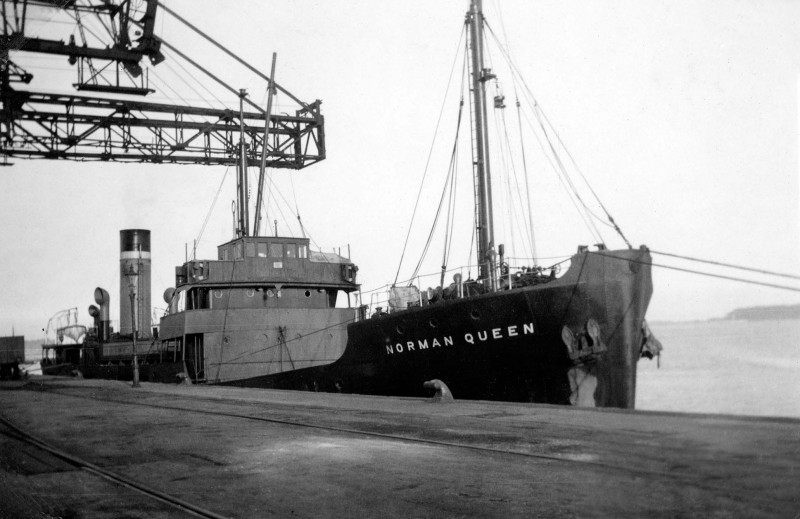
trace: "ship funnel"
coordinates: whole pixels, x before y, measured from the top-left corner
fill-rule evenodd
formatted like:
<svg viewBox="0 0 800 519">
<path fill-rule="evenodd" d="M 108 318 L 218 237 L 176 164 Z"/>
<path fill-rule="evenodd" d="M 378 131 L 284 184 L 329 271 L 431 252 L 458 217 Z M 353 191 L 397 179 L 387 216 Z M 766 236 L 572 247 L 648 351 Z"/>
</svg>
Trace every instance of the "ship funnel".
<svg viewBox="0 0 800 519">
<path fill-rule="evenodd" d="M 133 334 L 134 324 L 139 337 L 149 337 L 151 326 L 151 280 L 150 231 L 141 229 L 129 229 L 120 231 L 120 334 L 129 335 Z M 131 301 L 131 290 L 135 296 Z M 133 304 L 133 316 L 131 309 Z"/>
<path fill-rule="evenodd" d="M 101 287 L 97 287 L 94 292 L 94 297 L 95 301 L 99 307 L 90 307 L 90 315 L 96 319 L 98 323 L 97 329 L 98 337 L 101 342 L 106 342 L 109 340 L 110 332 L 110 297 L 107 291 Z M 98 315 L 93 315 L 92 308 L 93 308 Z"/>
</svg>

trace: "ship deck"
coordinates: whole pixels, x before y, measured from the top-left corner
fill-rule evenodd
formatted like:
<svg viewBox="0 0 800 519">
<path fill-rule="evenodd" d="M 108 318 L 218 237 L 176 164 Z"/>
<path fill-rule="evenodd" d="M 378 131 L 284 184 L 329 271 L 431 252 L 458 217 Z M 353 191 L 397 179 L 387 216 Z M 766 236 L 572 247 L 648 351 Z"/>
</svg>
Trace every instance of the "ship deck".
<svg viewBox="0 0 800 519">
<path fill-rule="evenodd" d="M 1 383 L 0 516 L 27 517 L 189 517 L 186 512 L 147 497 L 127 487 L 21 441 L 24 432 L 70 456 L 214 512 L 212 517 L 695 517 L 796 517 L 800 510 L 800 420 L 792 419 L 565 408 L 546 405 L 459 401 L 435 404 L 426 400 L 185 385 L 142 384 L 138 390 L 123 382 L 40 376 L 21 383 Z"/>
</svg>

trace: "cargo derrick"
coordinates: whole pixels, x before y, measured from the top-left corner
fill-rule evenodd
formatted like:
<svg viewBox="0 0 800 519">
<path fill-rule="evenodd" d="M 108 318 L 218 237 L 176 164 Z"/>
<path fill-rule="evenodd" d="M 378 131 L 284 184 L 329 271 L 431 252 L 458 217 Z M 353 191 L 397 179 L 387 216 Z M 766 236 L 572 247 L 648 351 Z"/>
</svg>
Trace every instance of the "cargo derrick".
<svg viewBox="0 0 800 519">
<path fill-rule="evenodd" d="M 266 167 L 300 169 L 325 158 L 323 120 L 319 100 L 309 104 L 300 100 L 164 6 L 153 0 L 135 4 L 129 0 L 104 1 L 98 4 L 81 3 L 75 0 L 3 0 L 2 5 L 3 31 L 0 42 L 0 153 L 6 162 L 12 156 L 28 158 L 220 165 L 239 164 L 239 143 L 242 129 L 249 143 L 245 156 L 248 166 L 261 166 L 266 131 Z M 141 64 L 146 57 L 154 68 L 165 59 L 161 49 L 168 49 L 237 97 L 240 93 L 154 33 L 157 11 L 165 11 L 285 94 L 300 106 L 293 115 L 270 115 L 268 130 L 265 124 L 266 110 L 245 98 L 246 111 L 224 106 L 213 108 L 145 102 L 140 98 L 154 92 L 149 86 L 147 70 Z M 77 67 L 78 79 L 72 86 L 77 90 L 103 95 L 85 95 L 28 91 L 18 87 L 29 84 L 34 77 L 19 64 L 28 53 L 66 56 L 69 63 Z M 73 22 L 80 42 L 72 34 L 67 42 L 27 35 L 28 21 L 34 12 L 67 17 Z M 99 21 L 108 34 L 100 35 L 86 28 L 86 20 Z"/>
</svg>

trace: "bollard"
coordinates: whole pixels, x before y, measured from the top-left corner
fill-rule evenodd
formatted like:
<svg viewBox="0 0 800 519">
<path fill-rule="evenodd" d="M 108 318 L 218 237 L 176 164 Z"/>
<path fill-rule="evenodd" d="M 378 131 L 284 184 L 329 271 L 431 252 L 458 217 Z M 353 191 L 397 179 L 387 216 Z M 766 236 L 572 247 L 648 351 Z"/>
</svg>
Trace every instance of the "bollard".
<svg viewBox="0 0 800 519">
<path fill-rule="evenodd" d="M 430 389 L 435 389 L 436 391 L 435 395 L 428 402 L 449 402 L 455 400 L 451 392 L 445 383 L 438 379 L 432 379 L 434 380 L 426 381 L 423 385 L 424 387 Z"/>
</svg>

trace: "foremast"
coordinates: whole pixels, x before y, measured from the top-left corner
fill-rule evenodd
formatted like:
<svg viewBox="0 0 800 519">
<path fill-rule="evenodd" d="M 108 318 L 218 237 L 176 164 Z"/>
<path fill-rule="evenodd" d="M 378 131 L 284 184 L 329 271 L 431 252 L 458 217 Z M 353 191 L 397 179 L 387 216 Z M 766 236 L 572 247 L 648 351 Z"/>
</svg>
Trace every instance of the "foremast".
<svg viewBox="0 0 800 519">
<path fill-rule="evenodd" d="M 477 235 L 477 260 L 479 268 L 479 278 L 483 280 L 487 289 L 494 291 L 497 285 L 495 266 L 495 260 L 492 197 L 490 170 L 489 145 L 487 135 L 487 111 L 485 89 L 485 82 L 495 77 L 489 69 L 484 68 L 483 51 L 483 33 L 484 21 L 482 9 L 482 0 L 471 0 L 470 7 L 466 21 L 469 33 L 472 83 L 470 91 L 472 106 L 473 158 L 473 173 L 476 191 Z"/>
</svg>

